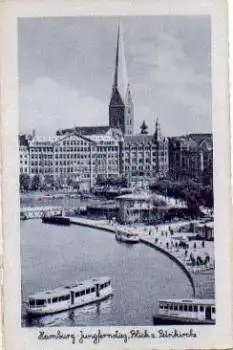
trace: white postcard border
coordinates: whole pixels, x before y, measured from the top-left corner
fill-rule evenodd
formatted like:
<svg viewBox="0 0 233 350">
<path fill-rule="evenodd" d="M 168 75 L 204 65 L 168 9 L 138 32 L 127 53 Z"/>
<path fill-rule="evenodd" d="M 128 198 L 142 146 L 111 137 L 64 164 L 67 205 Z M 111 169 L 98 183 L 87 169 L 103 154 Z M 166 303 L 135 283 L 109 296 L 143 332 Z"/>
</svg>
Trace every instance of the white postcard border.
<svg viewBox="0 0 233 350">
<path fill-rule="evenodd" d="M 4 254 L 3 258 L 4 276 L 4 337 L 6 349 L 67 349 L 73 349 L 82 347 L 78 342 L 74 345 L 64 341 L 38 341 L 38 329 L 21 328 L 20 259 L 19 209 L 18 182 L 19 165 L 17 148 L 18 122 L 17 40 L 17 17 L 65 16 L 96 15 L 106 16 L 111 15 L 158 15 L 163 14 L 178 15 L 210 14 L 212 25 L 212 57 L 213 91 L 213 123 L 214 145 L 214 184 L 215 206 L 215 241 L 216 263 L 216 305 L 217 321 L 216 326 L 204 326 L 190 327 L 178 326 L 174 328 L 186 331 L 192 328 L 198 336 L 197 338 L 142 339 L 132 340 L 125 344 L 121 341 L 112 342 L 103 341 L 98 345 L 87 342 L 82 345 L 90 348 L 105 345 L 109 348 L 129 348 L 137 346 L 141 348 L 171 348 L 175 349 L 188 348 L 226 348 L 232 346 L 231 273 L 231 255 L 232 241 L 230 236 L 231 216 L 230 157 L 230 135 L 228 82 L 227 11 L 226 2 L 220 0 L 188 2 L 182 1 L 111 1 L 87 2 L 81 1 L 36 2 L 9 2 L 1 4 L 1 43 L 3 43 L 1 50 L 1 109 L 2 117 L 1 126 L 2 156 L 3 236 L 4 240 L 3 244 Z M 152 334 L 156 327 L 95 327 L 105 331 L 118 329 L 122 332 L 126 329 L 148 329 Z M 79 327 L 60 327 L 62 332 L 79 332 Z M 46 331 L 56 333 L 57 327 L 42 329 Z M 93 327 L 85 327 L 85 332 L 93 332 Z M 175 327 L 166 327 L 171 330 Z"/>
</svg>

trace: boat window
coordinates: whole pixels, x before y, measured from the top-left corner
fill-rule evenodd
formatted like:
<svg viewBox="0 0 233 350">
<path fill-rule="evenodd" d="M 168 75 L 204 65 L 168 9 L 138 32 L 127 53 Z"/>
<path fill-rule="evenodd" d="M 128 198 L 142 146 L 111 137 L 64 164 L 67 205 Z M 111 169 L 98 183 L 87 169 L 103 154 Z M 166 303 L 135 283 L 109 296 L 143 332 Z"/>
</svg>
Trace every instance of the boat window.
<svg viewBox="0 0 233 350">
<path fill-rule="evenodd" d="M 184 311 L 187 311 L 188 309 L 187 305 L 184 305 Z"/>
<path fill-rule="evenodd" d="M 34 299 L 30 299 L 29 302 L 30 307 L 31 306 L 35 306 L 35 300 Z"/>
<path fill-rule="evenodd" d="M 71 299 L 70 298 L 70 295 L 66 295 L 65 298 L 67 300 Z"/>
<path fill-rule="evenodd" d="M 160 309 L 163 309 L 164 307 L 163 303 L 162 305 L 161 303 L 159 306 Z"/>
<path fill-rule="evenodd" d="M 168 309 L 168 304 L 165 304 L 164 307 L 164 309 Z"/>
<path fill-rule="evenodd" d="M 100 287 L 100 289 L 103 289 L 104 288 L 104 284 L 101 284 Z"/>
<path fill-rule="evenodd" d="M 192 305 L 189 305 L 188 309 L 189 311 L 193 311 Z"/>
<path fill-rule="evenodd" d="M 92 287 L 91 289 L 91 293 L 95 292 L 95 287 Z"/>
<path fill-rule="evenodd" d="M 173 304 L 170 304 L 169 307 L 170 310 L 173 310 Z"/>
<path fill-rule="evenodd" d="M 86 290 L 86 294 L 90 294 L 90 288 L 87 288 Z"/>
<path fill-rule="evenodd" d="M 203 312 L 204 311 L 204 307 L 202 306 L 200 306 L 200 311 Z"/>
<path fill-rule="evenodd" d="M 55 296 L 52 300 L 53 303 L 57 302 L 58 300 L 57 296 L 56 298 Z"/>
<path fill-rule="evenodd" d="M 183 305 L 181 305 L 183 304 L 179 305 L 179 311 L 183 311 Z"/>
<path fill-rule="evenodd" d="M 75 297 L 79 297 L 80 296 L 80 292 L 76 292 L 75 295 Z"/>
<path fill-rule="evenodd" d="M 50 298 L 46 301 L 50 304 L 51 303 L 51 299 Z"/>
<path fill-rule="evenodd" d="M 174 310 L 178 310 L 178 305 L 174 305 Z"/>
<path fill-rule="evenodd" d="M 40 306 L 44 305 L 45 301 L 44 299 L 37 299 L 36 301 L 36 305 L 39 306 Z"/>
<path fill-rule="evenodd" d="M 197 312 L 198 310 L 198 309 L 197 305 L 194 305 L 194 312 Z"/>
<path fill-rule="evenodd" d="M 215 313 L 215 307 L 212 307 L 212 313 Z"/>
<path fill-rule="evenodd" d="M 81 296 L 85 295 L 85 290 L 83 290 L 80 292 Z"/>
</svg>

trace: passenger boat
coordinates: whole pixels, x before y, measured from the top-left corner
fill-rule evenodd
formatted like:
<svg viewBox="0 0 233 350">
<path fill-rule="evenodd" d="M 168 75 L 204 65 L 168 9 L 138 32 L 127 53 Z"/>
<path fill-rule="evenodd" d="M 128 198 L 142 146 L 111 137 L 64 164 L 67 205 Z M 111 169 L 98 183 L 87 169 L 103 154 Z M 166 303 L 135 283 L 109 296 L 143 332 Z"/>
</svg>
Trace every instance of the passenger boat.
<svg viewBox="0 0 233 350">
<path fill-rule="evenodd" d="M 118 242 L 132 243 L 130 244 L 138 243 L 140 242 L 138 234 L 134 233 L 127 232 L 123 231 L 116 230 L 115 235 L 116 240 L 120 241 Z"/>
<path fill-rule="evenodd" d="M 43 216 L 42 218 L 42 222 L 45 223 L 61 225 L 67 226 L 71 225 L 71 223 L 70 218 L 66 217 L 64 217 L 61 215 L 53 215 L 51 216 Z"/>
<path fill-rule="evenodd" d="M 164 299 L 159 301 L 158 306 L 158 310 L 157 314 L 153 316 L 153 321 L 154 325 L 163 325 L 186 324 L 215 324 L 215 303 L 214 299 Z"/>
<path fill-rule="evenodd" d="M 93 278 L 89 280 L 82 281 L 74 284 L 68 285 L 51 290 L 44 291 L 30 296 L 26 305 L 26 309 L 28 314 L 36 316 L 40 316 L 50 314 L 67 310 L 78 307 L 95 302 L 100 301 L 108 297 L 113 294 L 113 291 L 109 277 L 99 277 L 97 278 Z"/>
</svg>

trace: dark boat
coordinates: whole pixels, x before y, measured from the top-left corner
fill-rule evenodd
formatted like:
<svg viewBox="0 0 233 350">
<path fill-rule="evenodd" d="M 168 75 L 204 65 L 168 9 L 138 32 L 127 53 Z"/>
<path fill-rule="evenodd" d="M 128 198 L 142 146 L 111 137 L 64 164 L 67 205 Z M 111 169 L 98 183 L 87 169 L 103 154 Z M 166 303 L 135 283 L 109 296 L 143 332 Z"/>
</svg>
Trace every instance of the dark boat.
<svg viewBox="0 0 233 350">
<path fill-rule="evenodd" d="M 26 215 L 24 214 L 26 213 L 20 212 L 20 220 L 23 221 L 28 219 Z"/>
<path fill-rule="evenodd" d="M 71 222 L 69 218 L 61 216 L 55 215 L 51 216 L 43 216 L 42 218 L 42 222 L 45 223 L 60 225 L 67 226 L 71 225 Z"/>
</svg>

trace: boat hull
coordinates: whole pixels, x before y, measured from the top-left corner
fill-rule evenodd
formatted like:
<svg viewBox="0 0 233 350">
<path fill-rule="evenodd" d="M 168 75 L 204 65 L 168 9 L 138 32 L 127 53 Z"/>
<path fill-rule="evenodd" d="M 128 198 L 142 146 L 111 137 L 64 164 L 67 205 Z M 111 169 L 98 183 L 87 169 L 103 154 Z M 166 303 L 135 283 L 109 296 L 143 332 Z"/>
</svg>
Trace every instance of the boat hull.
<svg viewBox="0 0 233 350">
<path fill-rule="evenodd" d="M 174 317 L 162 315 L 158 315 L 153 316 L 153 324 L 156 325 L 187 325 L 185 324 L 194 325 L 213 325 L 215 324 L 215 320 L 202 320 L 190 318 L 178 317 Z"/>
<path fill-rule="evenodd" d="M 42 222 L 45 223 L 53 224 L 58 225 L 67 226 L 71 225 L 71 223 L 70 219 L 65 217 L 59 216 L 52 216 L 48 217 L 42 217 Z"/>
</svg>

